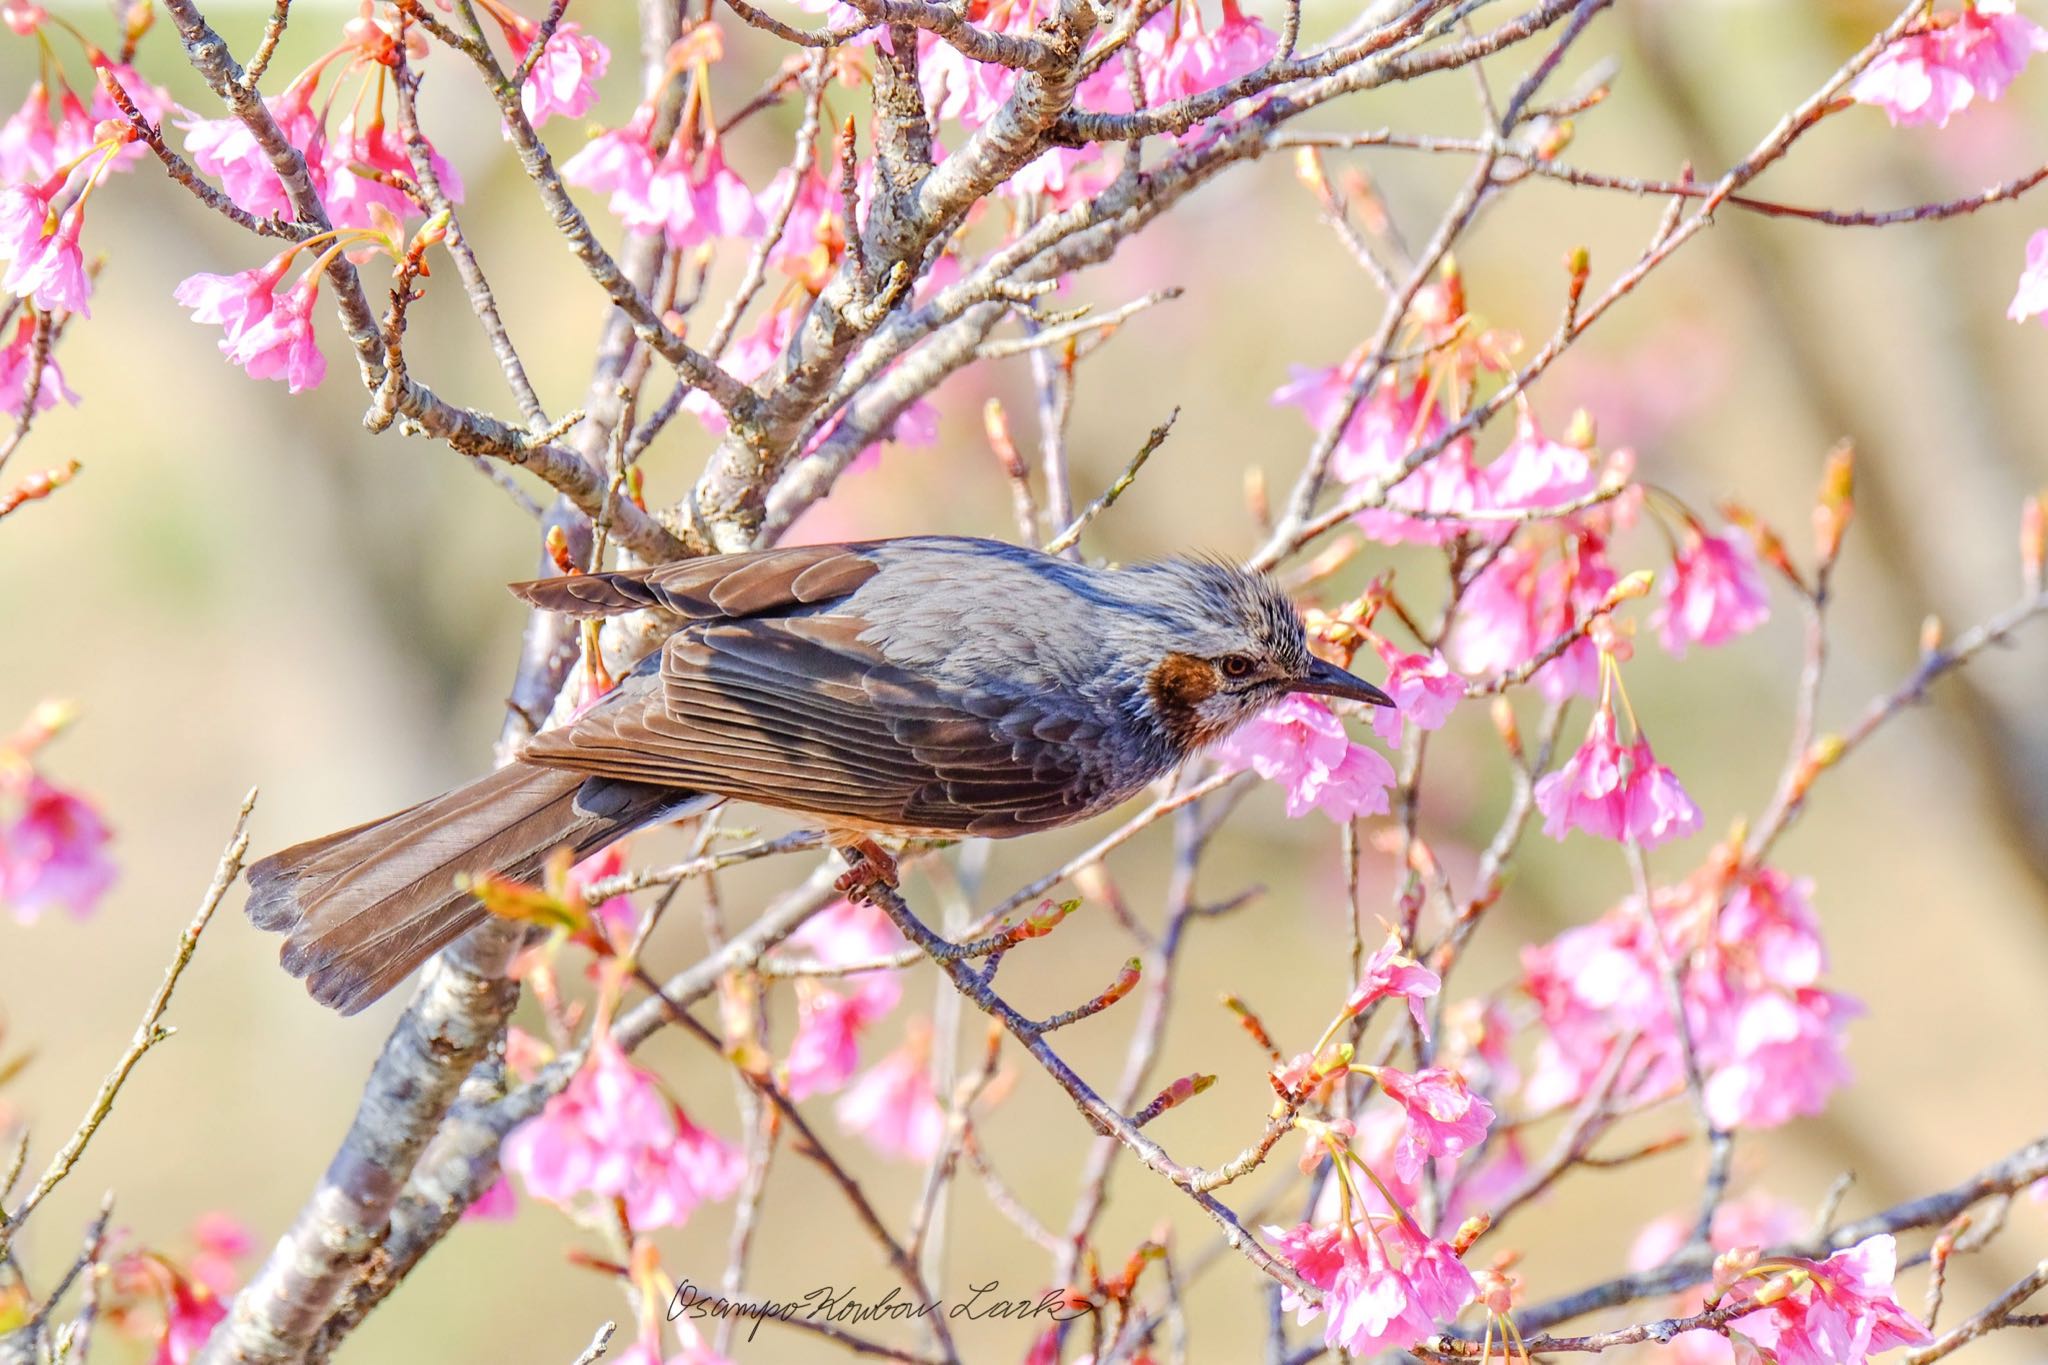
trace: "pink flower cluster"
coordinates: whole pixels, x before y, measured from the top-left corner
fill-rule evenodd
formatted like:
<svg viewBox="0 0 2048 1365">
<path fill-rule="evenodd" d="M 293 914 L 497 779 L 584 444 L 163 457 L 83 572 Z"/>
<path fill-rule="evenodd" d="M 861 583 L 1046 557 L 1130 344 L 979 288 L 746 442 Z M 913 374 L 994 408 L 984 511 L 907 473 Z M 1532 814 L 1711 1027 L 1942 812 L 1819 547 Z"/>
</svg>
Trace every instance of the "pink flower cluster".
<svg viewBox="0 0 2048 1365">
<path fill-rule="evenodd" d="M 1325 1344 L 1363 1358 L 1412 1347 L 1434 1334 L 1474 1299 L 1478 1287 L 1449 1244 L 1426 1236 L 1406 1216 L 1397 1216 L 1382 1223 L 1368 1216 L 1362 1237 L 1359 1226 L 1344 1222 L 1264 1228 L 1279 1254 L 1303 1281 L 1322 1293 L 1321 1306 L 1311 1304 L 1290 1286 L 1282 1288 L 1282 1307 L 1296 1311 L 1297 1323 L 1305 1324 L 1325 1313 Z"/>
<path fill-rule="evenodd" d="M 1697 832 L 1701 814 L 1670 769 L 1657 762 L 1646 737 L 1640 734 L 1625 748 L 1618 739 L 1616 716 L 1611 706 L 1603 703 L 1596 711 L 1584 743 L 1558 769 L 1541 777 L 1535 785 L 1535 803 L 1544 816 L 1544 833 L 1561 840 L 1574 827 L 1600 837 L 1649 846 Z"/>
<path fill-rule="evenodd" d="M 1388 790 L 1396 779 L 1391 765 L 1378 752 L 1350 740 L 1341 721 L 1324 705 L 1304 697 L 1292 696 L 1269 708 L 1216 746 L 1213 754 L 1221 767 L 1232 770 L 1249 769 L 1286 787 L 1286 812 L 1294 819 L 1318 808 L 1336 822 L 1389 810 Z"/>
<path fill-rule="evenodd" d="M 1411 1074 L 1383 1066 L 1373 1074 L 1382 1092 L 1399 1105 L 1407 1121 L 1392 1152 L 1394 1173 L 1403 1181 L 1417 1181 L 1429 1159 L 1441 1157 L 1456 1160 L 1476 1149 L 1484 1140 L 1495 1116 L 1492 1106 L 1472 1090 L 1461 1072 L 1448 1067 L 1432 1066 Z"/>
<path fill-rule="evenodd" d="M 1382 742 L 1392 747 L 1400 744 L 1404 722 L 1420 731 L 1433 731 L 1442 727 L 1466 692 L 1465 679 L 1452 670 L 1439 651 L 1425 655 L 1401 652 L 1377 637 L 1374 642 L 1387 668 L 1384 690 L 1394 699 L 1396 706 L 1375 708 L 1371 716 L 1374 732 Z"/>
<path fill-rule="evenodd" d="M 233 275 L 196 274 L 182 281 L 173 293 L 176 301 L 192 311 L 195 322 L 220 326 L 224 333 L 218 345 L 223 355 L 254 378 L 283 380 L 292 394 L 319 385 L 327 368 L 314 334 L 312 312 L 319 293 L 321 271 L 318 265 L 305 271 L 280 297 L 276 289 L 302 247 L 294 245 L 261 266 Z"/>
<path fill-rule="evenodd" d="M 88 199 L 107 174 L 133 165 L 142 155 L 128 120 L 104 89 L 94 86 L 89 106 L 58 75 L 55 94 L 44 80 L 33 85 L 22 106 L 0 128 L 0 268 L 0 287 L 45 312 L 61 311 L 89 315 L 90 286 L 80 241 Z M 128 65 L 110 61 L 104 53 L 88 47 L 87 62 L 123 88 L 144 116 L 156 121 L 176 108 L 168 94 L 146 81 Z M 33 33 L 47 16 L 35 8 L 15 30 Z"/>
<path fill-rule="evenodd" d="M 1500 551 L 1467 589 L 1449 639 L 1450 658 L 1467 675 L 1502 674 L 1518 668 L 1576 629 L 1605 599 L 1619 578 L 1608 560 L 1605 536 L 1586 525 L 1562 531 L 1547 548 L 1540 542 L 1514 541 Z M 1600 690 L 1599 648 L 1591 638 L 1581 634 L 1561 653 L 1544 664 L 1532 677 L 1539 693 L 1552 702 L 1572 696 L 1597 696 Z"/>
<path fill-rule="evenodd" d="M 1161 6 L 1132 39 L 1146 104 L 1153 108 L 1224 86 L 1267 62 L 1278 48 L 1275 36 L 1261 20 L 1245 15 L 1234 0 L 1222 0 L 1220 22 L 1206 20 L 1197 2 Z M 1016 72 L 999 65 L 979 63 L 928 32 L 919 39 L 919 75 L 928 113 L 935 126 L 948 120 L 971 132 L 991 121 L 1015 88 Z M 1046 197 L 1054 207 L 1065 207 L 1102 190 L 1115 171 L 1099 144 L 1077 149 L 1058 148 L 1047 151 L 1007 182 L 1010 194 Z M 1102 62 L 1080 87 L 1076 104 L 1088 111 L 1125 114 L 1133 108 L 1127 75 L 1121 58 Z M 1001 33 L 1028 35 L 1048 12 L 1043 0 L 992 0 L 969 8 L 979 26 Z M 1198 123 L 1181 138 L 1192 143 L 1211 135 L 1208 126 Z"/>
<path fill-rule="evenodd" d="M 1811 1223 L 1810 1215 L 1792 1205 L 1760 1194 L 1725 1201 L 1716 1209 L 1710 1228 L 1709 1243 L 1717 1253 L 1768 1247 L 1802 1235 Z M 1629 1269 L 1639 1272 L 1653 1270 L 1684 1249 L 1691 1236 L 1692 1218 L 1675 1214 L 1660 1217 L 1644 1227 L 1629 1251 Z M 1698 1330 L 1679 1334 L 1656 1353 L 1664 1365 L 1731 1365 L 1734 1357 L 1730 1341 L 1717 1332 Z M 1706 1306 L 1706 1289 L 1697 1287 L 1678 1296 L 1668 1309 L 1670 1316 L 1690 1316 Z"/>
<path fill-rule="evenodd" d="M 845 991 L 829 989 L 809 979 L 799 980 L 798 1023 L 784 1066 L 785 1090 L 793 1101 L 839 1090 L 852 1076 L 859 1062 L 859 1040 L 866 1030 L 896 1007 L 901 997 L 900 972 L 891 970 L 856 974 Z M 839 901 L 811 919 L 792 938 L 827 966 L 842 967 L 889 957 L 908 945 L 884 912 L 870 904 Z"/>
<path fill-rule="evenodd" d="M 1898 1260 L 1893 1236 L 1882 1233 L 1820 1261 L 1800 1258 L 1774 1258 L 1764 1266 L 1795 1283 L 1791 1290 L 1756 1311 L 1733 1319 L 1730 1339 L 1742 1338 L 1774 1365 L 1861 1365 L 1871 1356 L 1897 1347 L 1926 1345 L 1934 1338 L 1924 1325 L 1896 1301 L 1893 1286 Z M 1760 1291 L 1767 1281 L 1751 1278 L 1738 1283 L 1733 1293 Z"/>
<path fill-rule="evenodd" d="M 752 192 L 728 166 L 715 138 L 701 143 L 688 129 L 680 129 L 661 149 L 654 146 L 654 106 L 643 103 L 626 126 L 600 134 L 563 165 L 561 174 L 569 183 L 609 195 L 609 207 L 631 231 L 663 235 L 671 247 L 683 250 L 717 238 L 755 239 L 766 231 L 766 221 Z"/>
<path fill-rule="evenodd" d="M 1893 125 L 1944 125 L 1979 97 L 1994 102 L 2026 66 L 2034 52 L 2048 50 L 2048 31 L 2015 12 L 2014 0 L 1966 0 L 1962 9 L 1942 15 L 1892 44 L 1852 83 L 1849 94 L 1857 101 L 1884 109 Z"/>
<path fill-rule="evenodd" d="M 588 1058 L 563 1092 L 550 1099 L 541 1113 L 510 1133 L 503 1146 L 503 1166 L 520 1177 L 532 1195 L 565 1206 L 583 1195 L 619 1200 L 635 1230 L 683 1225 L 699 1203 L 726 1199 L 738 1188 L 745 1162 L 738 1149 L 692 1123 L 649 1074 L 637 1068 L 607 1034 L 594 1038 Z"/>
<path fill-rule="evenodd" d="M 883 1154 L 916 1162 L 929 1161 L 938 1151 L 945 1133 L 946 1113 L 939 1102 L 930 1075 L 928 1035 L 917 1031 L 905 1044 L 870 1067 L 840 1096 L 835 1114 L 843 1127 L 864 1137 L 870 1145 Z"/>
<path fill-rule="evenodd" d="M 1341 433 L 1329 466 L 1332 477 L 1353 490 L 1391 480 L 1386 507 L 1361 510 L 1353 520 L 1371 537 L 1385 543 L 1447 544 L 1465 533 L 1502 539 L 1511 527 L 1502 522 L 1459 516 L 1564 505 L 1595 491 L 1600 476 L 1589 450 L 1549 438 L 1526 406 L 1519 410 L 1515 435 L 1494 461 L 1479 466 L 1470 437 L 1461 435 L 1405 476 L 1399 470 L 1419 451 L 1443 440 L 1451 425 L 1426 376 L 1407 381 L 1382 378 L 1358 406 Z M 1335 420 L 1356 381 L 1360 356 L 1345 364 L 1321 369 L 1291 367 L 1291 381 L 1272 394 L 1274 404 L 1298 406 L 1312 426 L 1322 430 Z"/>
<path fill-rule="evenodd" d="M 15 812 L 12 820 L 0 820 L 0 905 L 10 909 L 19 923 L 31 924 L 47 909 L 60 906 L 77 919 L 90 915 L 115 878 L 115 867 L 107 851 L 112 835 L 98 812 L 87 800 L 50 782 L 24 763 L 12 768 L 6 762 L 15 756 L 0 752 L 0 814 L 11 804 Z"/>
<path fill-rule="evenodd" d="M 16 323 L 14 335 L 0 350 L 0 409 L 18 415 L 26 402 L 34 363 L 36 318 L 25 310 Z M 42 362 L 40 382 L 36 389 L 35 410 L 40 413 L 53 407 L 59 400 L 74 405 L 79 401 L 78 395 L 71 391 L 53 354 L 46 354 Z"/>
<path fill-rule="evenodd" d="M 1685 882 L 1658 891 L 1655 914 L 1671 959 L 1678 964 L 1686 1016 L 1705 1076 L 1708 1115 L 1721 1128 L 1764 1128 L 1821 1111 L 1829 1094 L 1848 1079 L 1842 1031 L 1859 1009 L 1854 1001 L 1818 985 L 1827 963 L 1807 885 L 1768 867 L 1729 871 L 1713 866 Z M 1523 1101 L 1534 1113 L 1576 1103 L 1583 1098 L 1623 1039 L 1634 1038 L 1617 1093 L 1640 1100 L 1671 1092 L 1683 1084 L 1682 1056 L 1654 946 L 1638 905 L 1631 900 L 1595 921 L 1523 950 L 1523 987 L 1539 1008 L 1541 1034 Z"/>
<path fill-rule="evenodd" d="M 1441 987 L 1440 975 L 1405 955 L 1399 934 L 1390 931 L 1388 939 L 1364 964 L 1360 977 L 1346 1003 L 1345 1016 L 1355 1018 L 1381 999 L 1392 997 L 1406 999 L 1416 1028 L 1425 1040 L 1429 1037 L 1428 1018 L 1422 1002 L 1437 995 Z"/>
<path fill-rule="evenodd" d="M 1688 526 L 1683 546 L 1675 556 L 1671 572 L 1665 581 L 1663 596 L 1650 619 L 1663 644 L 1675 657 L 1683 657 L 1689 645 L 1717 646 L 1758 627 L 1768 616 L 1769 610 L 1760 566 L 1750 541 L 1744 536 L 1708 534 L 1696 526 Z"/>
<path fill-rule="evenodd" d="M 115 1291 L 109 1317 L 124 1330 L 152 1336 L 155 1348 L 150 1365 L 188 1365 L 197 1358 L 217 1325 L 226 1317 L 225 1302 L 241 1279 L 236 1263 L 251 1252 L 254 1240 L 239 1221 L 223 1213 L 208 1213 L 195 1220 L 191 1231 L 192 1251 L 182 1265 L 169 1256 L 153 1251 L 137 1251 L 115 1261 L 111 1279 Z"/>
<path fill-rule="evenodd" d="M 381 211 L 397 221 L 423 211 L 400 187 L 362 172 L 379 172 L 409 184 L 415 175 L 400 132 L 385 120 L 376 50 L 383 31 L 372 28 L 373 37 L 352 39 L 312 65 L 280 93 L 266 101 L 280 130 L 305 159 L 308 175 L 332 224 L 338 228 L 373 228 Z M 186 149 L 195 166 L 220 180 L 222 190 L 240 207 L 259 216 L 294 216 L 289 197 L 268 157 L 239 118 L 185 121 Z M 319 99 L 319 85 L 326 69 L 338 59 L 347 59 L 333 85 L 338 88 L 351 72 L 363 68 L 379 93 L 366 107 L 359 101 L 335 130 L 328 129 L 329 100 Z M 465 190 L 456 169 L 430 148 L 430 164 L 450 201 L 461 202 Z"/>
</svg>

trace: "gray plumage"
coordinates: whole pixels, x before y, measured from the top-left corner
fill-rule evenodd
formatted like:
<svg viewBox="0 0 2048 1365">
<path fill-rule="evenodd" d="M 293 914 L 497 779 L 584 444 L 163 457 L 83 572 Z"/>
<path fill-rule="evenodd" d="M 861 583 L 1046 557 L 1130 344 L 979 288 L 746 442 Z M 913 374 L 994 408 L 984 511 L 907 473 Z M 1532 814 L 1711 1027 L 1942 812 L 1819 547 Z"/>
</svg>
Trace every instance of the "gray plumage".
<svg viewBox="0 0 2048 1365">
<path fill-rule="evenodd" d="M 533 605 L 583 616 L 662 607 L 681 619 L 670 639 L 582 717 L 536 739 L 513 766 L 394 817 L 288 850 L 252 867 L 251 919 L 289 935 L 281 960 L 323 1002 L 352 1013 L 480 918 L 481 907 L 455 889 L 455 874 L 488 870 L 530 879 L 551 849 L 567 843 L 581 856 L 704 798 L 733 798 L 798 811 L 843 840 L 870 834 L 1011 836 L 1073 823 L 1119 804 L 1290 690 L 1318 692 L 1385 704 L 1384 693 L 1311 655 L 1293 605 L 1264 577 L 1219 561 L 1190 559 L 1119 569 L 1092 568 L 996 541 L 922 537 L 691 560 L 647 571 L 579 575 L 514 586 Z"/>
</svg>

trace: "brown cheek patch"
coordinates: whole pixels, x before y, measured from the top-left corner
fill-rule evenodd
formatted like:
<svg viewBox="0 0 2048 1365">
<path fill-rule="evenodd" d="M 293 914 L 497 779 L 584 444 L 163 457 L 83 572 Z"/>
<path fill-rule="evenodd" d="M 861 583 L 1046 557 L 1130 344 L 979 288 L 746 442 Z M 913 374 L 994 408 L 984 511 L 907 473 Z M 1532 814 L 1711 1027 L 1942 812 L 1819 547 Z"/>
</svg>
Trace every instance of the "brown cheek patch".
<svg viewBox="0 0 2048 1365">
<path fill-rule="evenodd" d="M 1179 652 L 1168 655 L 1152 672 L 1148 681 L 1148 689 L 1169 732 L 1180 746 L 1191 748 L 1204 744 L 1215 737 L 1220 727 L 1200 713 L 1201 703 L 1213 696 L 1220 688 L 1220 680 L 1213 664 Z"/>
</svg>

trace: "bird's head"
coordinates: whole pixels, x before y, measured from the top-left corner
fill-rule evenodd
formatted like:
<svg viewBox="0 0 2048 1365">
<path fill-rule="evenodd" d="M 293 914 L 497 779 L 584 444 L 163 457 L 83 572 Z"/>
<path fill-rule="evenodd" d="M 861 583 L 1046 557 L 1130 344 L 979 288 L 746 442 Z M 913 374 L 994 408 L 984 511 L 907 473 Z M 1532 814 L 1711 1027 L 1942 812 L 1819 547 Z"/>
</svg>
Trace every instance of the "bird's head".
<svg viewBox="0 0 2048 1365">
<path fill-rule="evenodd" d="M 1383 690 L 1310 652 L 1301 618 L 1289 599 L 1265 576 L 1222 561 L 1177 559 L 1145 569 L 1148 601 L 1174 622 L 1173 642 L 1148 672 L 1145 691 L 1170 736 L 1184 749 L 1211 744 L 1290 693 L 1313 694 L 1385 706 L 1395 704 Z"/>
</svg>

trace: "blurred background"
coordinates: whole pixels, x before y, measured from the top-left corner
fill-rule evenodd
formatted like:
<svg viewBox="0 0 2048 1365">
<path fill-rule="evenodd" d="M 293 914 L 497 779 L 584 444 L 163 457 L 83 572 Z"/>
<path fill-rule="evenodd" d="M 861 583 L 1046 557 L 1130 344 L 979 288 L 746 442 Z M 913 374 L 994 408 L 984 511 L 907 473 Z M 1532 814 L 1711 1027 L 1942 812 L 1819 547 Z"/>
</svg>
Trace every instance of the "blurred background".
<svg viewBox="0 0 2048 1365">
<path fill-rule="evenodd" d="M 44 755 L 48 773 L 98 800 L 115 829 L 122 879 L 91 921 L 0 922 L 0 1027 L 33 1064 L 0 1093 L 0 1107 L 33 1120 L 38 1170 L 124 1045 L 252 783 L 258 854 L 401 806 L 480 772 L 499 726 L 523 616 L 501 585 L 533 570 L 535 525 L 449 450 L 395 434 L 371 440 L 338 330 L 321 322 L 333 374 L 297 399 L 230 368 L 170 295 L 186 274 L 249 268 L 260 250 L 145 167 L 96 195 L 86 243 L 108 257 L 93 309 L 60 352 L 82 405 L 45 416 L 11 473 L 82 460 L 76 485 L 9 518 L 0 537 L 0 728 L 48 696 L 76 699 L 84 718 Z M 1924 615 L 1959 629 L 2014 600 L 2020 499 L 2048 480 L 2048 332 L 2003 320 L 2030 232 L 2048 224 L 2048 193 L 1948 223 L 1850 232 L 1731 211 L 1608 318 L 1534 394 L 1552 431 L 1589 406 L 1604 446 L 1632 445 L 1647 477 L 1703 508 L 1736 493 L 1806 554 L 1808 510 L 1826 449 L 1848 437 L 1860 452 L 1856 521 L 1836 584 L 1834 667 L 1821 724 L 1839 728 L 1911 667 Z M 1850 1035 L 1856 1078 L 1824 1116 L 1741 1142 L 1735 1184 L 1811 1207 L 1849 1170 L 1848 1217 L 1950 1184 L 2044 1130 L 2048 1069 L 2048 640 L 2040 630 L 1983 659 L 1830 778 L 1776 861 L 1814 880 L 1834 959 L 1829 983 L 1870 1005 Z M 1136 488 L 1091 533 L 1090 552 L 1117 560 L 1194 547 L 1241 554 L 1255 543 L 1242 496 L 1247 466 L 1286 489 L 1309 443 L 1298 413 L 1269 405 L 1290 364 L 1335 364 L 1371 331 L 1382 300 L 1315 214 L 1284 156 L 1226 176 L 1073 291 L 1110 304 L 1171 283 L 1187 294 L 1130 322 L 1081 372 L 1071 434 L 1078 500 L 1100 489 L 1174 405 L 1181 421 Z M 268 1244 L 323 1169 L 404 992 L 347 1022 L 313 1006 L 242 917 L 236 891 L 204 942 L 170 1013 L 179 1035 L 147 1058 L 76 1175 L 38 1218 L 26 1257 L 47 1282 L 106 1187 L 133 1238 L 175 1250 L 201 1211 L 232 1211 Z M 1290 823 L 1271 789 L 1255 793 L 1205 869 L 1205 898 L 1265 885 L 1256 907 L 1197 927 L 1157 1078 L 1217 1071 L 1217 1089 L 1151 1130 L 1182 1161 L 1218 1163 L 1255 1134 L 1267 1103 L 1261 1065 L 1215 997 L 1241 993 L 1291 1050 L 1308 1045 L 1346 984 L 1338 838 L 1320 815 Z M 1620 64 L 1611 102 L 1579 120 L 1571 162 L 1639 177 L 1719 173 L 1892 14 L 1865 3 L 1636 3 L 1597 23 L 1554 89 L 1610 55 Z M 562 1258 L 581 1236 L 554 1210 L 527 1202 L 515 1223 L 462 1226 L 342 1353 L 352 1360 L 569 1360 L 622 1305 L 611 1284 Z M 470 187 L 463 219 L 551 413 L 581 403 L 601 305 L 539 211 L 467 71 L 441 52 L 428 63 L 427 126 Z M 1681 876 L 1721 830 L 1767 803 L 1787 738 L 1800 631 L 1785 599 L 1765 630 L 1679 667 L 1647 647 L 1627 674 L 1643 722 L 1705 810 L 1708 833 L 1655 856 L 1660 877 Z M 1831 119 L 1758 189 L 1795 203 L 1880 208 L 1964 195 L 2048 158 L 2048 74 L 2039 69 L 1943 131 L 1894 129 L 1868 108 Z M 979 429 L 982 400 L 1001 395 L 1031 450 L 1029 365 L 1013 359 L 949 383 L 937 448 L 889 450 L 878 469 L 848 479 L 807 530 L 813 537 L 934 530 L 1013 536 L 1007 491 Z M 1474 309 L 1533 338 L 1553 326 L 1569 248 L 1590 247 L 1596 288 L 1637 254 L 1663 204 L 1538 183 L 1485 215 L 1459 254 Z M 1693 1204 L 1701 1156 L 1689 1148 L 1617 1171 L 1576 1175 L 1506 1236 L 1537 1299 L 1613 1274 L 1646 1219 Z M 1596 841 L 1532 839 L 1453 986 L 1460 995 L 1512 985 L 1519 948 L 1605 911 L 1626 888 L 1624 860 Z M 751 1288 L 781 1298 L 829 1282 L 879 1297 L 890 1281 L 809 1166 L 784 1159 L 767 1199 Z M 993 1161 L 1044 1223 L 1064 1226 L 1089 1136 L 1048 1081 L 1028 1065 L 987 1137 Z M 1493 830 L 1507 786 L 1497 743 L 1473 706 L 1433 751 L 1427 826 L 1454 867 Z M 412 320 L 414 372 L 456 401 L 515 411 L 453 279 L 436 276 Z M 1013 999 L 1047 1013 L 1111 977 L 1128 949 L 1105 915 L 1087 913 L 1005 968 Z M 1049 1269 L 968 1180 L 951 1200 L 952 1292 L 987 1279 L 1035 1296 Z M 1212 1227 L 1162 1181 L 1120 1167 L 1098 1239 L 1112 1265 L 1163 1223 L 1185 1259 L 1210 1246 Z M 1335 107 L 1321 125 L 1472 135 L 1479 117 L 1469 77 L 1456 73 Z M 1254 1273 L 1227 1258 L 1189 1288 L 1198 1360 L 1250 1359 L 1265 1331 Z M 1466 162 L 1389 150 L 1330 156 L 1369 175 L 1411 239 L 1426 235 Z M 2021 1200 L 2004 1237 L 1951 1275 L 1951 1323 L 2048 1251 L 2048 1204 Z M 703 1123 L 737 1136 L 730 1078 L 702 1051 L 665 1038 L 645 1055 Z M 730 1218 L 721 1206 L 660 1239 L 671 1275 L 716 1281 Z M 996 848 L 979 899 L 987 905 L 1106 827 Z M 601 122 L 622 121 L 636 96 L 629 6 L 576 7 L 617 54 Z M 711 443 L 686 415 L 648 455 L 650 502 L 684 489 Z M 1083 1074 L 1113 1083 L 1135 1015 L 1115 1012 L 1059 1038 Z M 728 155 L 757 189 L 786 158 L 793 108 L 743 125 Z M 1166 843 L 1159 828 L 1111 863 L 1139 916 L 1157 922 Z M 274 82 L 315 58 L 353 7 L 299 2 Z M 884 1212 L 905 1219 L 921 1177 L 839 1137 Z M 192 108 L 215 112 L 161 23 L 139 64 Z M 689 962 L 701 944 L 691 887 L 653 945 L 658 969 Z M 776 863 L 721 883 L 735 921 L 796 872 Z M 1031 1334 L 997 1322 L 963 1329 L 968 1359 L 1017 1359 Z M 765 1327 L 740 1360 L 830 1359 L 809 1338 Z M 211 7 L 237 52 L 249 51 L 269 5 Z M 34 77 L 33 43 L 0 42 L 7 107 Z M 1984 1365 L 2044 1358 L 2040 1342 L 2009 1332 L 1973 1349 Z M 1245 1210 L 1294 1173 L 1286 1160 L 1230 1192 Z M 942 988 L 922 971 L 874 1051 Z M 1369 546 L 1331 591 L 1354 589 L 1391 557 Z M 1654 535 L 1640 528 L 1617 562 L 1662 565 Z M 756 72 L 751 35 L 727 25 L 734 70 Z M 62 11 L 111 43 L 104 9 Z M 634 856 L 658 861 L 678 839 L 644 838 Z M 730 109 L 753 91 L 736 76 L 715 94 Z M 1368 895 L 1385 895 L 1390 873 L 1370 854 Z M 1488 63 L 1503 88 L 1527 58 Z M 1642 1134 L 1689 1126 L 1672 1110 Z"/>
</svg>

